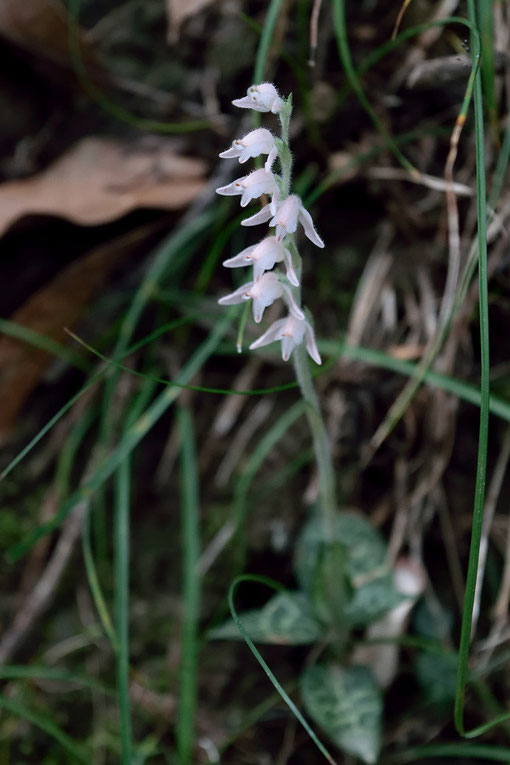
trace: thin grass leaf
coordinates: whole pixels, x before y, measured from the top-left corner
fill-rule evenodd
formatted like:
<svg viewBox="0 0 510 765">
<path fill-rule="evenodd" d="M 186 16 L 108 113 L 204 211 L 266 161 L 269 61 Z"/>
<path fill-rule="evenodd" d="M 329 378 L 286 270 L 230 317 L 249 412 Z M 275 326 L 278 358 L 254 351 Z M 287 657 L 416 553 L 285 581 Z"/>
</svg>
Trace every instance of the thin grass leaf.
<svg viewBox="0 0 510 765">
<path fill-rule="evenodd" d="M 132 765 L 132 743 L 131 710 L 129 691 L 129 593 L 130 497 L 131 473 L 130 459 L 128 455 L 116 471 L 114 483 L 114 525 L 113 532 L 114 546 L 115 606 L 114 611 L 118 650 L 116 660 L 116 669 L 121 748 L 121 765 Z"/>
<path fill-rule="evenodd" d="M 26 720 L 32 724 L 39 728 L 61 745 L 73 759 L 71 762 L 83 763 L 83 765 L 90 765 L 91 759 L 91 753 L 87 753 L 85 749 L 72 740 L 66 733 L 49 718 L 41 713 L 32 711 L 24 705 L 0 695 L 0 708 L 16 716 Z"/>
<path fill-rule="evenodd" d="M 122 122 L 126 123 L 146 132 L 165 134 L 172 134 L 187 133 L 202 130 L 210 130 L 210 120 L 195 120 L 170 123 L 139 117 L 108 98 L 94 83 L 89 76 L 81 54 L 79 35 L 79 18 L 80 0 L 68 0 L 69 8 L 69 45 L 72 67 L 86 94 L 106 112 Z"/>
<path fill-rule="evenodd" d="M 62 505 L 53 520 L 41 525 L 30 534 L 25 541 L 12 547 L 9 553 L 14 561 L 23 555 L 43 536 L 57 528 L 68 515 L 77 502 L 89 497 L 108 479 L 173 403 L 180 394 L 180 388 L 170 387 L 163 391 L 138 420 L 122 437 L 116 447 L 98 468 L 91 478 Z M 198 348 L 183 367 L 177 379 L 178 383 L 184 383 L 193 377 L 213 353 L 230 326 L 236 312 L 229 311 L 224 314 L 208 337 Z"/>
<path fill-rule="evenodd" d="M 253 76 L 253 83 L 258 84 L 263 81 L 267 63 L 267 59 L 276 24 L 283 0 L 271 0 L 265 19 L 263 28 L 257 51 Z"/>
<path fill-rule="evenodd" d="M 303 727 L 326 760 L 332 765 L 337 765 L 335 760 L 315 733 L 307 721 L 281 685 L 256 647 L 243 626 L 235 608 L 234 601 L 235 592 L 241 583 L 246 581 L 253 582 L 258 582 L 266 585 L 277 591 L 281 591 L 281 586 L 265 577 L 252 575 L 237 576 L 229 588 L 228 599 L 229 607 L 233 618 L 245 641 L 272 684 L 291 711 Z"/>
<path fill-rule="evenodd" d="M 283 413 L 268 430 L 257 445 L 237 482 L 234 493 L 233 508 L 233 534 L 237 533 L 244 525 L 247 510 L 248 498 L 251 485 L 257 473 L 267 456 L 271 452 L 275 445 L 295 422 L 304 414 L 306 407 L 305 402 L 301 398 Z M 241 567 L 245 556 L 245 546 L 244 541 L 240 540 L 236 552 L 237 565 Z"/>
<path fill-rule="evenodd" d="M 394 755 L 393 761 L 397 763 L 403 763 L 412 762 L 416 760 L 427 760 L 427 758 L 451 758 L 455 759 L 464 758 L 475 759 L 479 762 L 484 761 L 504 762 L 506 763 L 510 762 L 510 748 L 479 744 L 470 744 L 461 742 L 432 745 L 428 745 L 411 749 L 405 752 Z"/>
<path fill-rule="evenodd" d="M 499 128 L 497 116 L 497 110 L 495 80 L 494 41 L 493 14 L 494 4 L 493 0 L 478 0 L 477 6 L 478 14 L 478 24 L 482 47 L 481 64 L 481 75 L 483 95 L 494 142 L 499 146 Z"/>
<path fill-rule="evenodd" d="M 197 665 L 200 607 L 200 596 L 201 584 L 198 564 L 200 553 L 199 499 L 198 495 L 199 475 L 196 452 L 193 420 L 188 409 L 179 408 L 177 419 L 181 442 L 181 522 L 183 597 L 183 614 L 181 644 L 179 711 L 176 730 L 177 746 L 180 765 L 192 765 L 193 760 L 197 687 Z"/>
<path fill-rule="evenodd" d="M 486 198 L 484 135 L 482 81 L 479 70 L 475 79 L 474 98 L 476 149 L 477 204 L 478 220 L 478 263 L 481 371 L 481 393 L 479 435 L 475 493 L 470 548 L 459 649 L 459 659 L 454 714 L 455 727 L 461 736 L 475 736 L 510 716 L 499 717 L 488 724 L 469 732 L 465 731 L 464 722 L 465 693 L 468 679 L 468 666 L 471 632 L 483 514 L 487 460 L 490 395 L 489 323 L 488 300 Z M 468 17 L 473 24 L 477 21 L 474 0 L 468 0 Z"/>
<path fill-rule="evenodd" d="M 393 139 L 372 107 L 365 94 L 354 67 L 351 56 L 347 34 L 347 27 L 345 13 L 345 0 L 332 0 L 334 27 L 338 50 L 347 78 L 360 103 L 378 131 L 382 135 L 395 156 L 401 165 L 414 176 L 419 176 L 419 172 L 411 162 L 407 159 Z"/>
<path fill-rule="evenodd" d="M 9 320 L 4 319 L 0 319 L 0 333 L 44 351 L 86 372 L 90 371 L 90 366 L 84 358 L 58 341 L 39 332 Z"/>
<path fill-rule="evenodd" d="M 2 665 L 0 668 L 0 678 L 7 680 L 46 680 L 60 682 L 65 682 L 82 687 L 86 687 L 110 696 L 114 695 L 113 690 L 99 681 L 96 680 L 88 675 L 83 675 L 52 667 L 36 665 Z"/>
<path fill-rule="evenodd" d="M 88 584 L 96 610 L 99 616 L 103 629 L 111 644 L 114 651 L 118 652 L 118 640 L 108 606 L 101 587 L 92 549 L 91 536 L 91 509 L 89 504 L 83 520 L 81 539 L 82 541 L 82 550 Z"/>
</svg>

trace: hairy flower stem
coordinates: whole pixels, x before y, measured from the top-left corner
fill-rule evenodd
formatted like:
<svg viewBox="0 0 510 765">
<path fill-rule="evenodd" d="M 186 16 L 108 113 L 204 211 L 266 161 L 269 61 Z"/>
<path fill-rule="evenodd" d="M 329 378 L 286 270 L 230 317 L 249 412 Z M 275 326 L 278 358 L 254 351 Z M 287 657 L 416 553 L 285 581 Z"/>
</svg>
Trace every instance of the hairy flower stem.
<svg viewBox="0 0 510 765">
<path fill-rule="evenodd" d="M 336 509 L 335 486 L 334 472 L 328 435 L 315 389 L 305 348 L 301 343 L 296 348 L 293 354 L 294 368 L 302 396 L 307 405 L 306 412 L 313 439 L 315 457 L 318 469 L 320 505 L 325 538 L 331 540 L 334 536 L 334 520 Z M 292 156 L 289 145 L 289 126 L 292 110 L 292 103 L 290 97 L 283 105 L 280 113 L 282 149 L 279 153 L 281 168 L 281 200 L 284 201 L 289 196 L 292 170 Z M 301 281 L 302 261 L 293 237 L 289 237 L 289 243 L 295 270 Z M 301 307 L 301 287 L 295 287 L 293 291 L 296 302 Z"/>
</svg>

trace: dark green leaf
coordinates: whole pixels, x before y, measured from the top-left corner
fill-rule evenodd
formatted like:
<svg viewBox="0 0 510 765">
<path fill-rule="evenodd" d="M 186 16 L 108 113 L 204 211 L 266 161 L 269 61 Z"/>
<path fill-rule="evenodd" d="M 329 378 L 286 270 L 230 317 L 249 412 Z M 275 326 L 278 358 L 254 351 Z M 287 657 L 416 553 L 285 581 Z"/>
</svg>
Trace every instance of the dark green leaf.
<svg viewBox="0 0 510 765">
<path fill-rule="evenodd" d="M 321 627 L 314 615 L 307 599 L 302 593 L 281 592 L 272 597 L 262 609 L 241 613 L 239 617 L 243 626 L 254 642 L 273 644 L 290 645 L 308 644 L 316 642 L 321 637 Z M 227 639 L 244 640 L 243 636 L 232 620 L 209 632 L 209 636 L 214 639 Z"/>
<path fill-rule="evenodd" d="M 337 665 L 316 665 L 307 669 L 302 678 L 302 692 L 304 705 L 309 715 L 330 737 L 342 750 L 358 757 L 368 764 L 376 762 L 379 755 L 382 706 L 381 693 L 368 668 L 359 665 L 343 669 Z"/>
<path fill-rule="evenodd" d="M 390 574 L 370 581 L 353 591 L 353 595 L 345 610 L 345 617 L 352 626 L 365 626 L 379 618 L 385 613 L 400 604 L 405 598 L 396 591 Z"/>
</svg>

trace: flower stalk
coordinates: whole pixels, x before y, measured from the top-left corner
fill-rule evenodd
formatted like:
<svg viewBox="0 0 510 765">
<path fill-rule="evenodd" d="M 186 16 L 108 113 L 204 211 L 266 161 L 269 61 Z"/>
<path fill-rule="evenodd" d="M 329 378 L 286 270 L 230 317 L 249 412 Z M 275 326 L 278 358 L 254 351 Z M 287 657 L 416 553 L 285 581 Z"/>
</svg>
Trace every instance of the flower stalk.
<svg viewBox="0 0 510 765">
<path fill-rule="evenodd" d="M 232 148 L 219 155 L 224 158 L 237 158 L 243 164 L 247 159 L 265 154 L 267 158 L 264 168 L 252 172 L 217 190 L 220 195 L 241 195 L 241 207 L 246 206 L 251 200 L 266 194 L 271 195 L 271 202 L 249 218 L 242 221 L 242 225 L 251 226 L 266 222 L 275 231 L 256 245 L 248 248 L 223 263 L 227 268 L 253 266 L 253 280 L 218 302 L 228 305 L 252 299 L 254 320 L 258 323 L 262 319 L 263 310 L 281 297 L 288 310 L 287 318 L 277 319 L 249 348 L 253 350 L 280 339 L 283 360 L 287 361 L 291 355 L 301 394 L 306 404 L 306 413 L 312 434 L 319 481 L 320 510 L 324 525 L 324 539 L 333 539 L 336 507 L 334 473 L 328 436 L 310 370 L 308 355 L 319 365 L 321 360 L 316 344 L 310 313 L 302 309 L 301 292 L 302 261 L 294 237 L 300 223 L 308 240 L 323 249 L 324 243 L 315 229 L 310 213 L 305 209 L 300 198 L 291 192 L 292 156 L 289 144 L 289 129 L 292 112 L 292 95 L 282 99 L 271 82 L 249 87 L 246 97 L 232 101 L 237 107 L 278 114 L 281 127 L 281 137 L 274 137 L 264 128 L 260 128 L 233 142 Z M 280 175 L 274 174 L 271 169 L 277 156 L 280 164 Z M 279 263 L 285 265 L 285 274 L 273 267 Z"/>
</svg>

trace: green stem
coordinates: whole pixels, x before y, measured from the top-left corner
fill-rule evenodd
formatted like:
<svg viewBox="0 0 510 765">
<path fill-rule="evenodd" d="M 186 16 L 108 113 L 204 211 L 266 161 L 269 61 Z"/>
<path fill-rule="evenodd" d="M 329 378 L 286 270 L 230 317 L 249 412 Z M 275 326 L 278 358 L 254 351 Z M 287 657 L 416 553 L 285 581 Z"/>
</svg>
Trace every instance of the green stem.
<svg viewBox="0 0 510 765">
<path fill-rule="evenodd" d="M 306 413 L 312 433 L 315 457 L 318 469 L 320 502 L 320 506 L 323 519 L 325 539 L 334 539 L 334 520 L 336 509 L 334 471 L 331 456 L 330 442 L 320 408 L 312 378 L 307 354 L 304 347 L 301 343 L 294 351 L 293 356 L 294 367 L 302 396 L 306 403 Z"/>
<path fill-rule="evenodd" d="M 333 539 L 334 520 L 336 508 L 334 471 L 331 456 L 330 443 L 313 382 L 307 354 L 304 345 L 300 344 L 295 349 L 293 355 L 294 368 L 302 396 L 306 404 L 306 413 L 312 434 L 319 479 L 320 506 L 323 519 L 325 539 Z M 282 201 L 289 197 L 292 169 L 292 156 L 289 145 L 289 127 L 292 110 L 292 102 L 289 96 L 280 113 L 281 139 L 285 146 L 279 157 L 282 171 Z M 302 261 L 293 236 L 288 237 L 288 246 L 292 255 L 294 267 L 299 279 L 301 279 Z M 295 287 L 293 291 L 296 302 L 301 306 L 301 287 Z"/>
</svg>

